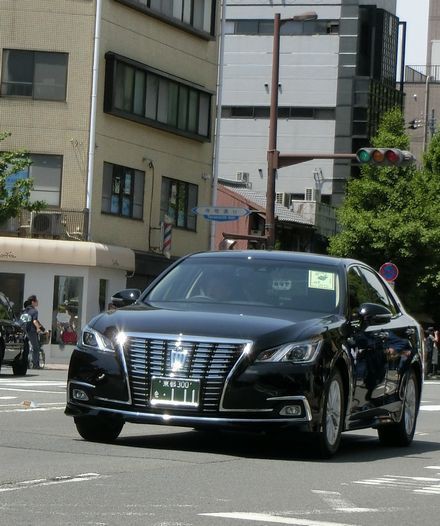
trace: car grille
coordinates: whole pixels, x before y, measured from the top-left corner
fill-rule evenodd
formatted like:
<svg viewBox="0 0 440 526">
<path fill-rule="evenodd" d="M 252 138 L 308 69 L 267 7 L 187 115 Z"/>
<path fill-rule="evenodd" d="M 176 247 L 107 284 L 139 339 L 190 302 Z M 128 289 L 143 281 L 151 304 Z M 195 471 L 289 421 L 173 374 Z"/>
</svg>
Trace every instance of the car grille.
<svg viewBox="0 0 440 526">
<path fill-rule="evenodd" d="M 226 377 L 243 352 L 246 342 L 185 340 L 174 338 L 157 338 L 130 336 L 124 346 L 131 390 L 133 405 L 144 408 L 149 405 L 151 377 L 156 376 L 170 376 L 173 372 L 171 362 L 171 355 L 178 341 L 179 350 L 186 350 L 187 356 L 184 364 L 174 376 L 181 378 L 201 379 L 201 402 L 199 411 L 206 412 L 214 412 L 218 411 L 221 396 Z"/>
</svg>

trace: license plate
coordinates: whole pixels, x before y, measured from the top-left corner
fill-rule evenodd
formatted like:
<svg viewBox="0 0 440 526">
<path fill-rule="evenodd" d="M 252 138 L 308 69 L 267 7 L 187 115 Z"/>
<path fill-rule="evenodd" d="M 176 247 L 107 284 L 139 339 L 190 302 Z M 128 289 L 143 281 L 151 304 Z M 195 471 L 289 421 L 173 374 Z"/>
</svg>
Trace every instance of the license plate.
<svg viewBox="0 0 440 526">
<path fill-rule="evenodd" d="M 150 402 L 152 406 L 156 406 L 163 405 L 170 406 L 191 407 L 195 408 L 199 406 L 200 380 L 195 380 L 161 377 L 153 377 L 151 380 L 151 385 Z"/>
</svg>

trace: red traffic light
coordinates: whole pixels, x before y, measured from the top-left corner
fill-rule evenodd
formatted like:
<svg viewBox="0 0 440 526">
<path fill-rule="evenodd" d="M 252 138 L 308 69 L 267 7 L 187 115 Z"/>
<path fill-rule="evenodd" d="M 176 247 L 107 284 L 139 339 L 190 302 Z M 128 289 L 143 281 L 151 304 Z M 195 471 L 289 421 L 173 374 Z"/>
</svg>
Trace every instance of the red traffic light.
<svg viewBox="0 0 440 526">
<path fill-rule="evenodd" d="M 406 166 L 416 161 L 415 157 L 411 152 L 394 148 L 361 148 L 356 153 L 356 159 L 361 164 L 371 164 L 381 166 Z"/>
</svg>

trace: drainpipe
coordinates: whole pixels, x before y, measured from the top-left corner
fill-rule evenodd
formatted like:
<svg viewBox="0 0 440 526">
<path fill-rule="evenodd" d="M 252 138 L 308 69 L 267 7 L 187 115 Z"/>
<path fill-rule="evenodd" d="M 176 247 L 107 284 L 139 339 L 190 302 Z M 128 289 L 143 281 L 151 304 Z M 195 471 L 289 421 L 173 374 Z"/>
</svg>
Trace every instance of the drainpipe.
<svg viewBox="0 0 440 526">
<path fill-rule="evenodd" d="M 87 190 L 86 188 L 86 208 L 88 212 L 88 217 L 87 240 L 91 241 L 91 208 L 93 187 L 94 175 L 94 166 L 96 142 L 96 119 L 97 97 L 99 70 L 99 61 L 100 43 L 101 29 L 102 7 L 102 0 L 96 0 L 95 23 L 93 52 L 92 75 L 92 89 L 91 94 L 90 121 L 88 153 Z"/>
<path fill-rule="evenodd" d="M 212 183 L 211 204 L 213 205 L 217 204 L 217 192 L 218 174 L 219 156 L 220 134 L 221 115 L 222 103 L 223 76 L 224 62 L 224 48 L 225 26 L 226 0 L 223 0 L 222 4 L 221 25 L 220 34 L 219 57 L 217 88 L 217 96 L 216 101 L 217 105 L 216 112 L 215 139 Z M 215 221 L 210 221 L 210 250 L 216 250 L 215 244 L 216 226 Z"/>
</svg>

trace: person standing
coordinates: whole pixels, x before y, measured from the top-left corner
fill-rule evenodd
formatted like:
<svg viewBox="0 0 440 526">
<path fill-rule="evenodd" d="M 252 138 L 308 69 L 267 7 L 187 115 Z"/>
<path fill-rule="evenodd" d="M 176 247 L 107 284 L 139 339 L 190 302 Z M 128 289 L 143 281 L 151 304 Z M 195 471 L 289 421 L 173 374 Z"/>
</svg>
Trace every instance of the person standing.
<svg viewBox="0 0 440 526">
<path fill-rule="evenodd" d="M 432 374 L 432 360 L 434 348 L 434 343 L 435 339 L 434 334 L 434 327 L 428 327 L 427 334 L 425 339 L 426 349 L 426 362 L 425 360 L 426 368 L 426 378 Z"/>
<path fill-rule="evenodd" d="M 29 320 L 26 326 L 26 334 L 32 349 L 32 369 L 40 369 L 39 357 L 40 355 L 40 346 L 38 334 L 44 332 L 44 328 L 38 319 L 38 300 L 35 295 L 31 295 L 24 303 L 24 313 L 29 316 Z"/>
</svg>

